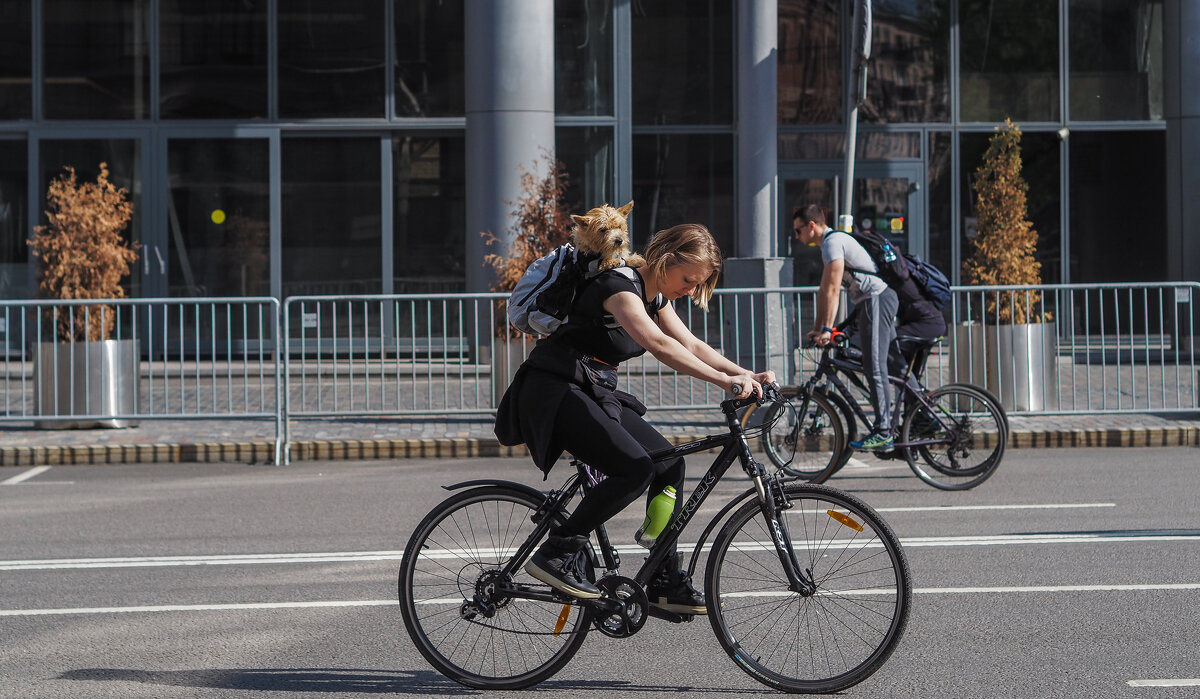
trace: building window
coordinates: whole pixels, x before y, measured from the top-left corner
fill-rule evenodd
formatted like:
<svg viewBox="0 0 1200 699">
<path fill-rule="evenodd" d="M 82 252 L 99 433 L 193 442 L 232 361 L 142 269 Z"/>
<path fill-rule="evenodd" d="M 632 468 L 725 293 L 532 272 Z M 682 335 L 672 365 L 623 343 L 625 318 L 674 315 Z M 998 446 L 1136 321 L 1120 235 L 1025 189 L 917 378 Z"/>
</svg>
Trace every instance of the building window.
<svg viewBox="0 0 1200 699">
<path fill-rule="evenodd" d="M 266 139 L 171 139 L 168 144 L 168 193 L 167 222 L 168 296 L 270 296 L 269 236 L 268 145 Z"/>
<path fill-rule="evenodd" d="M 613 129 L 608 127 L 556 128 L 556 158 L 564 164 L 568 177 L 566 201 L 574 213 L 581 213 L 605 203 L 621 206 L 627 202 L 613 202 L 613 188 L 615 183 Z M 635 241 L 635 247 L 645 240 Z M 635 218 L 639 207 L 635 206 Z"/>
<path fill-rule="evenodd" d="M 836 124 L 842 122 L 842 25 L 838 3 L 821 0 L 778 0 L 779 18 L 777 79 L 778 117 L 780 125 Z"/>
<path fill-rule="evenodd" d="M 725 134 L 674 135 L 654 134 L 633 137 L 633 189 L 635 205 L 633 220 L 633 237 L 642 248 L 655 232 L 683 223 L 700 223 L 706 225 L 713 234 L 725 256 L 733 256 L 735 252 L 733 241 L 733 137 Z"/>
<path fill-rule="evenodd" d="M 439 293 L 462 292 L 465 287 L 465 160 L 465 140 L 461 135 L 438 137 L 404 134 L 392 136 L 391 142 L 393 165 L 393 293 Z"/>
<path fill-rule="evenodd" d="M 689 124 L 731 124 L 734 98 L 732 75 L 734 62 L 733 46 L 734 26 L 731 0 L 657 0 L 633 3 L 632 32 L 632 76 L 631 80 L 633 123 L 644 125 Z"/>
<path fill-rule="evenodd" d="M 44 86 L 44 113 L 47 118 L 79 120 L 98 119 L 149 119 L 149 0 L 45 0 L 43 4 Z"/>
<path fill-rule="evenodd" d="M 0 0 L 0 119 L 29 119 L 31 115 L 32 45 L 31 0 Z"/>
<path fill-rule="evenodd" d="M 35 290 L 35 279 L 29 264 L 29 252 L 27 244 L 29 222 L 28 217 L 27 146 L 26 141 L 10 140 L 0 140 L 0 298 L 15 299 L 33 297 Z"/>
<path fill-rule="evenodd" d="M 465 113 L 464 94 L 464 62 L 465 58 L 463 0 L 396 0 L 395 5 L 395 113 L 400 116 L 460 116 Z"/>
<path fill-rule="evenodd" d="M 1167 261 L 1166 213 L 1163 202 L 1166 186 L 1165 133 L 1161 131 L 1103 132 L 1073 131 L 1070 136 L 1070 219 L 1071 237 L 1070 256 L 1071 282 L 1083 283 L 1138 281 L 1156 281 L 1168 278 Z M 1112 173 L 1137 173 L 1136 177 L 1114 177 Z"/>
<path fill-rule="evenodd" d="M 613 111 L 613 66 L 612 5 L 605 0 L 559 0 L 555 5 L 555 109 L 559 115 L 611 115 Z"/>
<path fill-rule="evenodd" d="M 284 138 L 282 147 L 282 294 L 284 298 L 295 295 L 381 293 L 381 160 L 379 138 L 297 138 Z"/>
<path fill-rule="evenodd" d="M 872 48 L 868 79 L 867 100 L 858 114 L 865 123 L 946 122 L 949 117 L 949 0 L 918 0 L 910 3 L 877 3 L 873 12 Z"/>
<path fill-rule="evenodd" d="M 383 3 L 376 0 L 307 0 L 303 3 L 280 2 L 279 21 L 279 114 L 284 118 L 384 117 L 384 45 L 386 32 Z"/>
<path fill-rule="evenodd" d="M 952 213 L 951 134 L 947 132 L 932 132 L 928 137 L 929 152 L 927 168 L 928 189 L 928 260 L 944 272 L 957 284 L 959 261 L 953 258 L 951 229 Z"/>
<path fill-rule="evenodd" d="M 1068 14 L 1070 71 L 1069 90 L 1070 120 L 1132 120 L 1163 119 L 1163 65 L 1162 56 L 1163 6 L 1161 1 L 1134 2 L 1107 0 L 1071 0 Z"/>
<path fill-rule="evenodd" d="M 1060 117 L 1059 100 L 1060 94 L 1058 38 L 1059 30 L 1057 2 L 1050 0 L 960 0 L 961 72 L 960 112 L 962 121 L 987 122 L 1003 121 L 1007 116 L 1019 121 L 1057 121 Z"/>
<path fill-rule="evenodd" d="M 224 119 L 265 118 L 267 114 L 267 55 L 266 0 L 246 0 L 236 3 L 213 3 L 208 0 L 162 0 L 160 27 L 160 115 L 164 118 L 219 118 Z"/>
</svg>

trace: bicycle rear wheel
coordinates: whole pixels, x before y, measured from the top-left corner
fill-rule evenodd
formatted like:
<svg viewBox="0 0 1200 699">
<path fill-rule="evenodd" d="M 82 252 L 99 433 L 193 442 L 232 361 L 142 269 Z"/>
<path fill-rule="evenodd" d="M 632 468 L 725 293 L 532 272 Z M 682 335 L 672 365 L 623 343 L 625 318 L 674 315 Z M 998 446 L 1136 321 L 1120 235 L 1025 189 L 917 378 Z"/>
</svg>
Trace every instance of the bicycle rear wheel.
<svg viewBox="0 0 1200 699">
<path fill-rule="evenodd" d="M 930 392 L 927 396 L 931 409 L 916 401 L 907 409 L 901 429 L 900 442 L 924 442 L 919 445 L 904 449 L 906 459 L 914 473 L 925 482 L 939 489 L 960 490 L 972 488 L 988 479 L 998 467 L 1002 459 L 1008 439 L 1007 419 L 1001 407 L 988 393 L 968 384 L 948 384 Z"/>
<path fill-rule="evenodd" d="M 763 432 L 764 449 L 772 463 L 789 475 L 816 483 L 823 483 L 842 465 L 840 458 L 846 441 L 842 424 L 833 405 L 822 395 L 802 391 L 790 401 L 772 403 L 763 424 L 767 427 Z"/>
<path fill-rule="evenodd" d="M 894 651 L 906 627 L 911 601 L 911 585 L 906 558 L 894 533 L 876 512 L 860 499 L 827 486 L 790 483 L 783 486 L 791 507 L 779 513 L 794 549 L 798 566 L 809 571 L 818 591 L 808 598 L 791 590 L 757 499 L 744 505 L 732 515 L 715 540 L 707 567 L 706 590 L 710 622 L 723 648 L 742 669 L 765 684 L 784 691 L 803 693 L 837 692 L 859 683 L 880 668 Z"/>
<path fill-rule="evenodd" d="M 421 654 L 444 676 L 470 687 L 486 689 L 517 689 L 530 686 L 553 675 L 570 660 L 585 639 L 590 623 L 590 613 L 582 606 L 492 595 L 495 611 L 492 617 L 466 611 L 464 605 L 476 595 L 514 583 L 550 590 L 518 567 L 509 577 L 503 574 L 502 567 L 533 532 L 531 517 L 542 501 L 519 489 L 500 485 L 479 487 L 456 494 L 435 507 L 415 529 L 405 549 L 399 572 L 398 595 L 405 627 Z"/>
</svg>

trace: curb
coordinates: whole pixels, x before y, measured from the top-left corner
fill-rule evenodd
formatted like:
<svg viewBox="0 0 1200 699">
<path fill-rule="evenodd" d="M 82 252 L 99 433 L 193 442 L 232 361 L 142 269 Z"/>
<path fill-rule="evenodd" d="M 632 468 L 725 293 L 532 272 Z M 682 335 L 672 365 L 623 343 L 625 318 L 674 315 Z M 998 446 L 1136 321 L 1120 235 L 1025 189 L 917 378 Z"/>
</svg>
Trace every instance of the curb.
<svg viewBox="0 0 1200 699">
<path fill-rule="evenodd" d="M 244 442 L 12 447 L 0 447 L 0 467 L 15 466 L 174 463 L 229 463 L 270 464 L 274 453 L 274 441 L 250 441 Z M 504 447 L 493 438 L 424 438 L 420 439 L 367 439 L 295 441 L 290 443 L 291 461 L 373 460 L 419 458 L 519 457 L 529 455 L 524 446 Z M 1141 428 L 1016 431 L 1010 435 L 1010 448 L 1133 447 L 1200 446 L 1200 427 Z M 666 434 L 668 440 L 677 445 L 696 440 L 706 434 Z"/>
</svg>

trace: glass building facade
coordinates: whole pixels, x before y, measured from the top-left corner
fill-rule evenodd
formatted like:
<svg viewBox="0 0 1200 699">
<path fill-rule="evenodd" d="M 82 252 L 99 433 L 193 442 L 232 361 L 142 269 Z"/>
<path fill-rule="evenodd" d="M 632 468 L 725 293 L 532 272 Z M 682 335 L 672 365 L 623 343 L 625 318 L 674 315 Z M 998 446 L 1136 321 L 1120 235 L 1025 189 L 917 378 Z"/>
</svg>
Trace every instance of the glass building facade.
<svg viewBox="0 0 1200 699">
<path fill-rule="evenodd" d="M 135 297 L 176 297 L 467 291 L 478 231 L 467 230 L 468 114 L 467 23 L 473 0 L 0 0 L 0 294 L 9 299 L 36 296 L 36 270 L 25 242 L 45 219 L 45 188 L 68 165 L 90 178 L 105 161 L 115 182 L 129 190 L 136 212 L 127 234 L 143 246 L 128 292 Z M 1188 232 L 1168 224 L 1168 93 L 1185 82 L 1164 57 L 1164 38 L 1180 0 L 876 0 L 867 97 L 860 110 L 853 212 L 861 225 L 880 228 L 957 276 L 973 234 L 972 176 L 995 125 L 1009 117 L 1022 126 L 1024 174 L 1046 282 L 1110 282 L 1179 278 L 1169 259 Z M 570 174 L 570 206 L 577 210 L 634 199 L 633 234 L 639 246 L 655 231 L 687 220 L 708 224 L 729 256 L 738 248 L 738 90 L 738 3 L 733 0 L 538 0 L 553 16 L 553 149 Z M 820 267 L 813 251 L 791 249 L 790 210 L 797 204 L 840 199 L 848 95 L 852 0 L 777 0 L 760 4 L 777 16 L 778 218 L 770 235 L 773 257 L 793 257 L 796 284 L 815 284 Z M 1131 224 L 1138 230 L 1136 258 L 1109 254 L 1127 243 Z"/>
</svg>

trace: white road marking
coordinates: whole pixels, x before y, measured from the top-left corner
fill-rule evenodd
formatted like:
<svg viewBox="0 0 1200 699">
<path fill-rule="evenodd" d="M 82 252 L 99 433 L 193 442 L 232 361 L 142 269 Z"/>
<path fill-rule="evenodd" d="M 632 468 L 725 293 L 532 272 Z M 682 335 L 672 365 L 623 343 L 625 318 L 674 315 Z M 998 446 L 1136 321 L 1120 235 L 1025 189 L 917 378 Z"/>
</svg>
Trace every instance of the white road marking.
<svg viewBox="0 0 1200 699">
<path fill-rule="evenodd" d="M 0 482 L 0 486 L 5 485 L 15 485 L 50 470 L 51 466 L 42 465 L 34 468 Z"/>
<path fill-rule="evenodd" d="M 911 507 L 874 508 L 876 512 L 905 512 L 938 511 L 992 510 L 1041 509 L 1103 508 L 1108 507 L 1115 507 L 1115 503 L 1062 503 L 1058 504 L 970 505 L 915 506 Z"/>
<path fill-rule="evenodd" d="M 18 571 L 146 567 L 297 564 L 345 562 L 393 561 L 402 559 L 403 551 L 334 552 L 138 557 L 0 560 L 0 571 Z M 1175 541 L 1200 541 L 1200 531 L 1184 530 L 1179 532 L 1148 533 L 1133 531 L 1117 531 L 1101 533 L 1028 534 L 924 537 L 910 537 L 900 540 L 905 548 L 930 547 L 1109 543 L 1120 542 Z M 457 558 L 463 555 L 463 550 L 445 549 L 426 550 L 426 556 L 432 558 Z M 472 555 L 494 557 L 512 553 L 512 549 L 500 550 L 477 548 L 471 551 Z M 632 544 L 616 546 L 618 553 L 627 555 L 645 552 L 645 548 Z M 756 550 L 770 543 L 739 545 L 744 550 Z M 687 554 L 694 550 L 694 544 L 679 544 L 679 550 Z M 867 540 L 855 545 L 868 548 L 882 544 Z M 796 546 L 805 546 L 804 542 L 796 540 Z"/>
<path fill-rule="evenodd" d="M 1128 680 L 1127 685 L 1135 687 L 1181 687 L 1200 686 L 1200 679 L 1144 679 L 1142 680 Z"/>
<path fill-rule="evenodd" d="M 398 605 L 397 599 L 379 600 L 342 600 L 299 602 L 275 602 L 175 605 L 157 605 L 114 607 L 27 609 L 0 610 L 0 617 L 79 615 L 133 613 L 263 610 L 391 606 Z M 1188 591 L 1200 589 L 1200 583 L 1176 584 L 1023 586 L 940 588 L 913 588 L 913 594 L 1036 594 L 1070 592 Z M 1171 683 L 1200 683 L 1200 680 L 1130 680 L 1132 686 L 1192 686 L 1188 684 L 1166 684 Z M 416 601 L 421 605 L 462 604 L 462 598 L 439 598 Z M 734 596 L 787 596 L 795 593 L 782 591 L 749 593 Z M 857 591 L 840 591 L 839 594 L 855 594 L 871 595 L 887 593 L 882 590 L 861 590 Z"/>
</svg>

